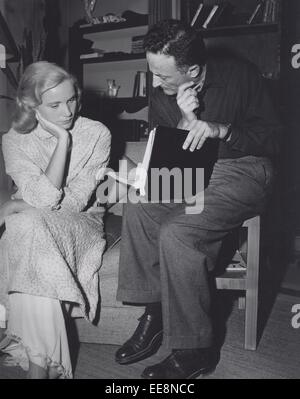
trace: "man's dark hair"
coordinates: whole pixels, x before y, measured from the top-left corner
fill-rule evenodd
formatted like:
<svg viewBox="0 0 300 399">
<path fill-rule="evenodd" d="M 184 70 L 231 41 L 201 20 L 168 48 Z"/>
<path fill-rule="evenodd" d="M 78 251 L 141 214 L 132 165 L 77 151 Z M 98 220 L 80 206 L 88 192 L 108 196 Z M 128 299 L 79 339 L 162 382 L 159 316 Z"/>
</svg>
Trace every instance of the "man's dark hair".
<svg viewBox="0 0 300 399">
<path fill-rule="evenodd" d="M 159 22 L 150 28 L 144 39 L 144 48 L 146 52 L 161 53 L 170 56 L 174 56 L 177 68 L 181 70 L 185 71 L 187 66 L 196 65 L 203 66 L 206 61 L 206 51 L 204 42 L 201 36 L 195 29 L 180 21 L 172 19 L 168 19 Z"/>
</svg>

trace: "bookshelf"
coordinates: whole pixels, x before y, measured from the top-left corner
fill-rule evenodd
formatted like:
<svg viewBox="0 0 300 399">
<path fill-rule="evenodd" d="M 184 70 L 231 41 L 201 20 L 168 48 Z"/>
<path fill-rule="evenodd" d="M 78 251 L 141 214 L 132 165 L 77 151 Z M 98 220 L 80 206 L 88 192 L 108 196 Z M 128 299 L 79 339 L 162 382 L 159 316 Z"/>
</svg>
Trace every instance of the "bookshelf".
<svg viewBox="0 0 300 399">
<path fill-rule="evenodd" d="M 249 60 L 258 66 L 263 76 L 273 81 L 271 85 L 279 85 L 281 58 L 281 44 L 282 40 L 281 27 L 281 18 L 282 0 L 185 0 L 181 0 L 180 9 L 182 19 L 189 23 L 192 22 L 199 9 L 201 4 L 209 10 L 211 10 L 217 5 L 220 7 L 225 4 L 230 5 L 222 20 L 222 13 L 217 20 L 211 19 L 207 28 L 203 28 L 204 23 L 201 17 L 201 10 L 198 20 L 194 21 L 194 26 L 202 35 L 209 51 L 214 52 L 220 51 L 236 55 Z M 276 5 L 273 8 L 269 5 Z"/>
<path fill-rule="evenodd" d="M 139 24 L 115 23 L 108 23 L 108 24 L 89 26 L 71 28 L 70 37 L 70 66 L 72 71 L 79 79 L 84 89 L 97 91 L 104 96 L 107 90 L 107 79 L 114 79 L 120 87 L 119 96 L 130 98 L 133 92 L 135 74 L 137 70 L 147 71 L 147 66 L 144 52 L 138 53 L 132 53 L 132 38 L 145 35 L 149 25 Z M 86 51 L 79 48 L 78 43 L 82 43 L 83 40 L 91 41 L 93 50 Z"/>
<path fill-rule="evenodd" d="M 251 34 L 261 34 L 273 32 L 278 32 L 279 28 L 278 23 L 264 23 L 266 24 L 260 23 L 262 24 L 240 25 L 218 27 L 207 29 L 199 29 L 199 30 L 204 38 L 223 36 L 248 35 Z"/>
<path fill-rule="evenodd" d="M 139 54 L 125 53 L 108 53 L 104 55 L 106 56 L 94 56 L 90 58 L 82 59 L 79 61 L 83 64 L 99 63 L 114 62 L 118 62 L 134 60 L 145 60 L 145 54 L 143 53 Z"/>
<path fill-rule="evenodd" d="M 281 0 L 245 0 L 241 1 L 237 0 L 181 0 L 180 10 L 181 12 L 181 18 L 196 28 L 204 28 L 208 29 L 216 27 L 221 27 L 239 25 L 266 24 L 273 24 L 278 22 L 281 11 Z"/>
<path fill-rule="evenodd" d="M 148 94 L 146 89 L 146 98 L 143 90 L 138 90 L 139 95 L 144 94 L 141 98 L 135 96 L 136 92 L 135 82 L 138 72 L 145 72 L 148 76 L 146 58 L 141 46 L 140 40 L 147 31 L 149 25 L 161 19 L 172 16 L 173 8 L 175 4 L 174 0 L 104 0 L 98 2 L 94 14 L 96 16 L 112 13 L 119 15 L 129 10 L 133 12 L 147 16 L 147 21 L 143 18 L 139 20 L 121 22 L 90 25 L 82 23 L 69 28 L 69 68 L 73 74 L 77 76 L 84 90 L 84 98 L 83 110 L 86 116 L 103 121 L 113 132 L 117 123 L 119 132 L 115 133 L 120 135 L 119 122 L 120 118 L 131 119 L 143 117 L 143 121 L 148 122 Z M 117 97 L 110 99 L 107 95 L 107 79 L 114 79 L 119 88 Z M 92 47 L 96 51 L 83 51 L 82 44 L 84 40 L 92 42 Z M 72 4 L 79 6 L 78 0 L 72 0 Z M 149 75 L 146 79 L 146 87 L 148 88 Z M 130 125 L 130 121 L 124 121 L 124 125 Z M 75 9 L 72 5 L 70 12 Z M 137 135 L 133 134 L 135 141 Z"/>
<path fill-rule="evenodd" d="M 103 32 L 108 31 L 118 30 L 132 28 L 146 25 L 142 21 L 142 23 L 122 22 L 118 23 L 97 24 L 95 25 L 84 25 L 79 28 L 82 34 L 95 33 Z"/>
<path fill-rule="evenodd" d="M 112 22 L 93 25 L 82 23 L 70 28 L 69 33 L 69 61 L 70 69 L 77 77 L 83 88 L 83 101 L 82 114 L 93 119 L 100 120 L 110 128 L 113 136 L 114 152 L 121 152 L 125 141 L 136 141 L 140 139 L 137 129 L 141 127 L 140 136 L 144 134 L 145 126 L 148 122 L 148 98 L 144 96 L 139 98 L 133 96 L 134 86 L 137 71 L 147 72 L 147 64 L 144 52 L 133 48 L 133 38 L 143 37 L 148 29 L 148 13 L 149 7 L 148 0 L 127 0 L 123 1 L 111 0 L 104 0 L 98 3 L 95 15 L 105 15 L 112 12 L 117 15 L 121 15 L 128 10 L 136 12 L 139 18 L 122 22 Z M 108 92 L 108 79 L 114 80 L 119 89 L 116 97 L 109 97 Z"/>
</svg>

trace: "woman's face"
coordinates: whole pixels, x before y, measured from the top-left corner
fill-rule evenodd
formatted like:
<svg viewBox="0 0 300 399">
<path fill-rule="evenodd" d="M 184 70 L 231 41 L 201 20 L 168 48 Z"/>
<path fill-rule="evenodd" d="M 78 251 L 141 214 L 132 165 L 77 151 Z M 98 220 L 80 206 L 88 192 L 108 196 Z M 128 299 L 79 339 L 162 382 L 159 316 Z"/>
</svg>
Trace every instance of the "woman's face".
<svg viewBox="0 0 300 399">
<path fill-rule="evenodd" d="M 56 124 L 66 129 L 70 129 L 72 126 L 76 112 L 77 104 L 77 99 L 75 90 L 74 85 L 71 80 L 66 80 L 61 83 L 55 87 L 46 91 L 42 96 L 42 102 L 37 108 L 41 115 L 43 117 L 51 122 Z"/>
</svg>

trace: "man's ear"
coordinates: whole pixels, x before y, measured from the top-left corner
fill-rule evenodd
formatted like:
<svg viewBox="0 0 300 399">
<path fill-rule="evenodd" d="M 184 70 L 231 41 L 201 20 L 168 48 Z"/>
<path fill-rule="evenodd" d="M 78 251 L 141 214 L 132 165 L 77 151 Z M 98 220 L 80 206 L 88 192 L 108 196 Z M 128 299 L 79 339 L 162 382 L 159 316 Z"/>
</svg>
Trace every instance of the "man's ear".
<svg viewBox="0 0 300 399">
<path fill-rule="evenodd" d="M 201 70 L 199 65 L 195 64 L 195 65 L 190 66 L 188 70 L 188 74 L 189 74 L 191 78 L 195 78 L 200 75 L 200 70 Z"/>
</svg>

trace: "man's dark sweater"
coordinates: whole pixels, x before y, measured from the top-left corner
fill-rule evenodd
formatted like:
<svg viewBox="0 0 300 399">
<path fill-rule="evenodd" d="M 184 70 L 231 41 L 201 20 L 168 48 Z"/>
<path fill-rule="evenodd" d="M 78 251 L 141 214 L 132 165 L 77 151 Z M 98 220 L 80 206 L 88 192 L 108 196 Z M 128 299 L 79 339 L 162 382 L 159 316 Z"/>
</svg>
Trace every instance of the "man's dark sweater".
<svg viewBox="0 0 300 399">
<path fill-rule="evenodd" d="M 216 58 L 208 58 L 204 86 L 198 96 L 200 104 L 199 108 L 196 112 L 198 119 L 205 121 L 232 125 L 232 132 L 230 140 L 226 142 L 219 140 L 218 158 L 237 158 L 249 155 L 275 157 L 279 151 L 279 141 L 281 126 L 259 72 L 253 64 L 234 58 Z M 176 127 L 182 116 L 176 101 L 176 96 L 166 96 L 160 88 L 155 88 L 150 103 L 150 121 L 153 126 L 160 125 L 172 127 Z"/>
</svg>

